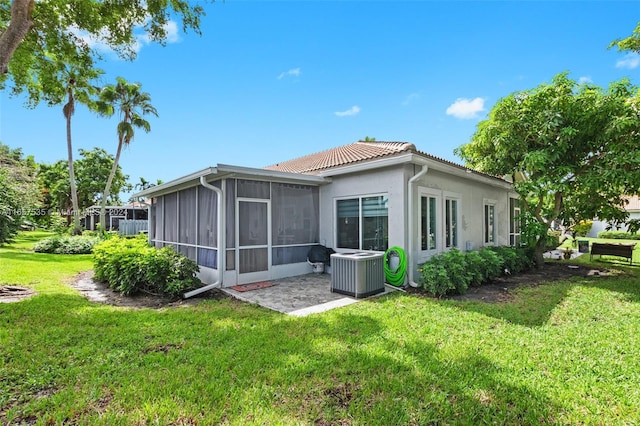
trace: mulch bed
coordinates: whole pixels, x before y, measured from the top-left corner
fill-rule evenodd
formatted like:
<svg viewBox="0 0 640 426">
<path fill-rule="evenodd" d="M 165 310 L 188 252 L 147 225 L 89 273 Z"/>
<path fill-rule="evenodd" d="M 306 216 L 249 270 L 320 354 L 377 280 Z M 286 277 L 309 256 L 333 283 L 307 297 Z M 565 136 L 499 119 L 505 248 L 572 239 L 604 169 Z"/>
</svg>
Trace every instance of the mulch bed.
<svg viewBox="0 0 640 426">
<path fill-rule="evenodd" d="M 561 262 L 545 262 L 543 267 L 524 272 L 518 274 L 502 276 L 489 283 L 479 287 L 471 287 L 464 295 L 453 295 L 445 297 L 451 300 L 494 302 L 504 302 L 510 299 L 510 291 L 518 287 L 525 286 L 535 286 L 543 283 L 566 279 L 573 277 L 600 276 L 612 275 L 612 271 L 605 268 L 595 268 L 582 265 L 573 265 Z M 407 292 L 419 296 L 430 297 L 420 288 L 408 288 Z"/>
<path fill-rule="evenodd" d="M 213 289 L 191 298 L 187 299 L 174 299 L 156 295 L 142 293 L 129 296 L 124 296 L 109 287 L 108 284 L 93 279 L 93 271 L 87 271 L 77 275 L 69 284 L 84 296 L 91 301 L 116 306 L 136 308 L 158 308 L 188 306 L 193 305 L 204 299 L 220 299 L 229 297 L 217 289 Z"/>
</svg>

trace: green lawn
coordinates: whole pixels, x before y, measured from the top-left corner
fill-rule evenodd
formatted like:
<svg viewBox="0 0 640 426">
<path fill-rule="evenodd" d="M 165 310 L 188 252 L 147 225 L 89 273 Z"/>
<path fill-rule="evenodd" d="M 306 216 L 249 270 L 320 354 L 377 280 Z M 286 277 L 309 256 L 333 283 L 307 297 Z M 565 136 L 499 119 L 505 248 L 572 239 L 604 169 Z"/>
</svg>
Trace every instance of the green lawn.
<svg viewBox="0 0 640 426">
<path fill-rule="evenodd" d="M 625 244 L 636 244 L 633 252 L 633 256 L 632 260 L 635 265 L 640 265 L 640 240 L 609 239 L 582 237 L 576 237 L 576 240 L 587 240 L 590 244 L 595 241 L 602 243 Z M 629 260 L 622 257 L 606 255 L 594 255 L 593 259 L 594 263 L 601 266 L 605 266 L 608 264 L 616 264 L 629 265 Z M 567 238 L 560 247 L 567 248 L 571 247 L 575 249 L 578 247 L 573 245 L 571 240 Z M 588 262 L 590 258 L 589 254 L 587 252 L 586 256 L 582 256 L 581 262 Z"/>
<path fill-rule="evenodd" d="M 640 414 L 640 285 L 637 268 L 627 268 L 624 275 L 575 280 L 522 289 L 511 303 L 491 304 L 446 301 L 395 294 L 308 317 L 294 318 L 231 300 L 211 300 L 189 307 L 132 310 L 90 303 L 62 283 L 78 272 L 90 268 L 89 257 L 33 254 L 25 250 L 34 240 L 19 239 L 16 245 L 0 248 L 0 283 L 32 285 L 40 294 L 19 303 L 0 304 L 0 424 L 173 424 L 177 425 L 244 424 L 394 425 L 399 424 L 498 424 L 521 425 L 558 424 L 637 424 Z"/>
</svg>

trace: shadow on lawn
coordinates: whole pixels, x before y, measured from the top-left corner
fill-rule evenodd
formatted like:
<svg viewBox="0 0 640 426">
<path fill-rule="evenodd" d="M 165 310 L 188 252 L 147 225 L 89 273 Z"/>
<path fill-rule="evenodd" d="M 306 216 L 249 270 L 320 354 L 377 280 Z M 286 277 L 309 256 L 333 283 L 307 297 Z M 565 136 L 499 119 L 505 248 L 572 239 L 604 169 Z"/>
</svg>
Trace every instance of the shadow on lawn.
<svg viewBox="0 0 640 426">
<path fill-rule="evenodd" d="M 597 287 L 603 289 L 620 293 L 624 295 L 626 300 L 630 302 L 640 302 L 640 284 L 637 279 L 640 268 L 634 266 L 630 267 L 616 264 L 623 271 L 616 271 L 618 275 L 607 276 L 575 277 L 568 279 L 548 282 L 533 286 L 523 286 L 518 288 L 509 302 L 490 303 L 478 301 L 465 301 L 443 300 L 437 301 L 444 306 L 452 306 L 465 311 L 478 313 L 507 321 L 511 323 L 528 327 L 536 327 L 546 324 L 555 308 L 564 300 L 571 289 L 576 286 Z"/>
<path fill-rule="evenodd" d="M 84 258 L 91 255 L 52 254 L 40 253 L 25 250 L 23 251 L 6 251 L 0 254 L 1 259 L 20 261 L 34 262 L 43 263 L 41 262 L 52 263 L 59 263 L 65 259 L 70 260 Z"/>
<path fill-rule="evenodd" d="M 8 380 L 0 384 L 0 390 L 23 393 L 18 407 L 0 406 L 0 414 L 6 410 L 34 413 L 37 418 L 58 418 L 65 413 L 75 413 L 80 418 L 67 418 L 69 422 L 88 423 L 98 419 L 123 422 L 161 414 L 168 417 L 160 422 L 229 423 L 290 422 L 321 425 L 349 423 L 366 424 L 420 424 L 463 423 L 537 424 L 554 423 L 563 409 L 534 389 L 509 382 L 509 370 L 472 351 L 452 357 L 414 334 L 406 336 L 370 316 L 344 312 L 300 318 L 292 318 L 230 300 L 207 302 L 192 308 L 161 311 L 120 309 L 91 303 L 78 296 L 42 295 L 5 309 L 2 313 L 9 328 L 3 351 Z M 31 349 L 32 364 L 14 365 L 10 362 Z M 27 376 L 36 384 L 25 393 L 21 383 Z M 43 398 L 57 399 L 61 405 L 43 403 Z M 45 389 L 53 389 L 52 395 L 42 396 Z M 112 406 L 99 404 L 107 399 Z"/>
</svg>

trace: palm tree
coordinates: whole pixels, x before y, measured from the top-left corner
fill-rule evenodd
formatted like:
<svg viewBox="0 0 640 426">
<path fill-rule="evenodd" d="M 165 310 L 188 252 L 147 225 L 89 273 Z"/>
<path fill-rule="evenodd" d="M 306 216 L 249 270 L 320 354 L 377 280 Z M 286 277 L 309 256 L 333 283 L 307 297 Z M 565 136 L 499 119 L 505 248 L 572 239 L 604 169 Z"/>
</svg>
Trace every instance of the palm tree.
<svg viewBox="0 0 640 426">
<path fill-rule="evenodd" d="M 101 201 L 100 223 L 102 231 L 106 229 L 106 204 L 109 197 L 112 181 L 117 170 L 122 147 L 129 144 L 133 140 L 136 128 L 140 128 L 148 133 L 151 129 L 149 122 L 144 119 L 144 115 L 151 114 L 158 116 L 157 110 L 151 104 L 150 94 L 141 91 L 141 83 L 130 83 L 118 76 L 116 85 L 108 85 L 101 90 L 98 105 L 98 111 L 104 115 L 112 115 L 118 110 L 121 120 L 117 125 L 118 143 L 115 159 L 104 190 Z"/>
<path fill-rule="evenodd" d="M 101 70 L 92 69 L 82 71 L 74 67 L 69 68 L 65 67 L 64 72 L 64 77 L 67 83 L 65 88 L 67 95 L 67 102 L 63 107 L 63 114 L 66 120 L 67 148 L 71 197 L 73 213 L 73 235 L 81 234 L 82 230 L 80 223 L 80 215 L 73 159 L 72 137 L 71 124 L 71 118 L 75 112 L 75 106 L 76 100 L 86 105 L 91 109 L 93 102 L 93 97 L 98 93 L 98 89 L 88 83 L 102 74 Z"/>
</svg>

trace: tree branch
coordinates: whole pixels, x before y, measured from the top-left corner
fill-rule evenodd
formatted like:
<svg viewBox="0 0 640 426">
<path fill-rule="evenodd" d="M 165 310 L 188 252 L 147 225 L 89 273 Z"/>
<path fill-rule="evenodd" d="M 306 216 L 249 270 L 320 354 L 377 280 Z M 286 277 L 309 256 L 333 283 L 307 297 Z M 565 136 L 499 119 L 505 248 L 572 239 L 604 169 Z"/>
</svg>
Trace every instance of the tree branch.
<svg viewBox="0 0 640 426">
<path fill-rule="evenodd" d="M 8 64 L 15 51 L 34 24 L 32 20 L 32 13 L 35 6 L 34 0 L 13 0 L 11 7 L 11 19 L 8 27 L 0 36 L 0 74 L 4 74 L 8 73 Z"/>
<path fill-rule="evenodd" d="M 537 220 L 541 223 L 546 223 L 545 219 L 540 215 L 544 202 L 544 195 L 540 195 L 538 202 L 533 212 L 533 213 Z"/>
</svg>

